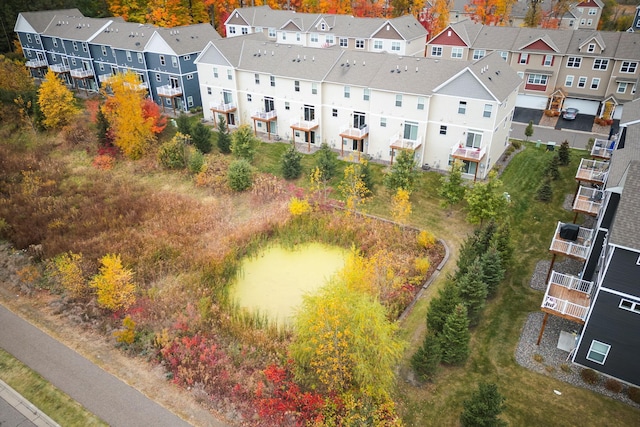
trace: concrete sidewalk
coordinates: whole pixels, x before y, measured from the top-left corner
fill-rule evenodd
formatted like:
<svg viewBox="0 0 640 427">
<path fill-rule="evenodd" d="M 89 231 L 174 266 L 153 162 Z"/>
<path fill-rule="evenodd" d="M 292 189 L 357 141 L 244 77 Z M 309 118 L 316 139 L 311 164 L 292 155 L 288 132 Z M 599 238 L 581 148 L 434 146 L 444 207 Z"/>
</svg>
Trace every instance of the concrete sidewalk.
<svg viewBox="0 0 640 427">
<path fill-rule="evenodd" d="M 59 425 L 3 381 L 0 379 L 0 425 L 3 427 L 61 427 Z"/>
<path fill-rule="evenodd" d="M 544 144 L 550 141 L 554 142 L 558 145 L 567 140 L 572 148 L 582 149 L 586 149 L 589 139 L 594 138 L 608 139 L 609 135 L 598 134 L 594 133 L 570 130 L 559 130 L 549 127 L 534 125 L 534 134 L 529 140 L 535 142 L 539 140 Z M 512 122 L 510 137 L 523 140 L 526 139 L 524 132 L 528 124 Z"/>
</svg>

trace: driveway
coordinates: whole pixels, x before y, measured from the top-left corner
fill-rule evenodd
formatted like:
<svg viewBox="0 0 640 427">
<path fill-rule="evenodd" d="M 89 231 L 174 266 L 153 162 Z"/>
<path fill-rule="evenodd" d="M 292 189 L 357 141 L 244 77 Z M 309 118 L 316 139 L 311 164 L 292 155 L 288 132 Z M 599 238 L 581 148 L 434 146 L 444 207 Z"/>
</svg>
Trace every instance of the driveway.
<svg viewBox="0 0 640 427">
<path fill-rule="evenodd" d="M 561 129 L 591 132 L 593 127 L 595 116 L 583 114 L 578 114 L 574 120 L 566 120 L 562 118 L 562 116 L 559 117 L 555 127 L 557 129 Z"/>
<path fill-rule="evenodd" d="M 539 124 L 543 114 L 542 110 L 531 109 L 518 107 L 515 107 L 514 111 L 513 122 L 517 122 L 527 124 L 532 121 L 534 125 Z"/>
</svg>

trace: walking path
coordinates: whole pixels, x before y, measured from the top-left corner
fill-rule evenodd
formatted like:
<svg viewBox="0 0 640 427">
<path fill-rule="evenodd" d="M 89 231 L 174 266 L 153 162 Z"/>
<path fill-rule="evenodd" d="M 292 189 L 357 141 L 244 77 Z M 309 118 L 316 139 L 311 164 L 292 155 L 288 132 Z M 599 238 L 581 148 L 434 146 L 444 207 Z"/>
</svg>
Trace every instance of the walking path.
<svg viewBox="0 0 640 427">
<path fill-rule="evenodd" d="M 8 385 L 4 381 L 0 380 L 0 425 L 4 427 L 60 427 L 59 425 L 36 407 L 30 402 Z"/>
<path fill-rule="evenodd" d="M 55 386 L 83 405 L 87 409 L 113 427 L 123 426 L 188 427 L 190 424 L 142 394 L 137 390 L 105 371 L 82 356 L 32 325 L 4 307 L 0 305 L 0 346 L 30 368 L 41 375 Z"/>
</svg>

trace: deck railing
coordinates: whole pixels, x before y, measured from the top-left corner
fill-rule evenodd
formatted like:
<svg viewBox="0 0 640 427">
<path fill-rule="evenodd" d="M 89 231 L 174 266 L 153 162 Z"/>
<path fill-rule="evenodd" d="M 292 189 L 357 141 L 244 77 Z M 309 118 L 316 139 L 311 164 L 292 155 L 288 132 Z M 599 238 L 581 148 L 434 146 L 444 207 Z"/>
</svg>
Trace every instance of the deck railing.
<svg viewBox="0 0 640 427">
<path fill-rule="evenodd" d="M 30 68 L 36 68 L 47 67 L 47 63 L 46 60 L 28 60 L 25 65 Z"/>
<path fill-rule="evenodd" d="M 594 144 L 591 151 L 591 156 L 600 158 L 605 159 L 610 159 L 612 155 L 615 144 L 615 140 L 595 139 Z"/>
<path fill-rule="evenodd" d="M 308 131 L 312 130 L 317 127 L 318 127 L 318 121 L 314 119 L 315 120 L 304 120 L 300 118 L 298 119 L 292 119 L 290 122 L 290 127 L 292 127 L 296 129 L 299 129 Z"/>
<path fill-rule="evenodd" d="M 362 128 L 357 128 L 349 126 L 345 126 L 340 133 L 342 136 L 349 137 L 357 139 L 361 139 L 368 135 L 369 131 L 369 126 L 365 124 Z"/>
<path fill-rule="evenodd" d="M 594 231 L 580 226 L 577 239 L 573 241 L 560 238 L 560 229 L 565 224 L 559 222 L 549 250 L 555 252 L 563 254 L 583 260 L 585 261 L 592 243 Z"/>
<path fill-rule="evenodd" d="M 593 287 L 594 283 L 590 281 L 583 280 L 575 276 L 552 271 L 551 277 L 550 278 L 549 285 L 554 284 L 572 290 L 578 291 L 587 294 L 591 294 Z"/>
<path fill-rule="evenodd" d="M 422 137 L 418 136 L 415 140 L 402 137 L 402 133 L 398 133 L 390 138 L 389 143 L 390 147 L 400 149 L 404 149 L 415 150 L 422 145 Z"/>
<path fill-rule="evenodd" d="M 267 112 L 263 111 L 258 111 L 253 114 L 252 117 L 257 119 L 266 120 L 272 120 L 276 118 L 277 118 L 277 113 L 275 109 Z"/>
<path fill-rule="evenodd" d="M 576 179 L 581 181 L 585 181 L 596 182 L 604 184 L 608 176 L 609 167 L 609 163 L 604 161 L 599 161 L 587 159 L 582 159 L 579 167 L 576 174 Z"/>
<path fill-rule="evenodd" d="M 61 73 L 70 72 L 70 67 L 67 65 L 59 63 L 55 64 L 50 64 L 49 67 L 53 72 L 57 73 Z"/>
<path fill-rule="evenodd" d="M 461 144 L 457 143 L 452 147 L 451 152 L 452 157 L 457 158 L 462 158 L 466 160 L 477 161 L 479 162 L 486 154 L 486 147 L 472 148 L 474 147 L 467 147 Z"/>
<path fill-rule="evenodd" d="M 604 191 L 594 188 L 580 186 L 579 190 L 574 200 L 573 209 L 575 211 L 585 212 L 592 215 L 597 215 L 604 201 Z"/>
<path fill-rule="evenodd" d="M 70 72 L 71 76 L 75 78 L 85 78 L 92 77 L 94 74 L 92 70 L 78 69 L 71 69 Z"/>
<path fill-rule="evenodd" d="M 179 96 L 183 94 L 183 89 L 180 87 L 173 87 L 171 84 L 167 85 L 161 86 L 157 88 L 157 95 L 160 96 L 169 96 L 167 97 Z"/>
<path fill-rule="evenodd" d="M 588 313 L 589 307 L 573 303 L 567 300 L 554 297 L 545 293 L 542 303 L 541 308 L 553 311 L 566 316 L 570 316 L 574 318 L 579 319 L 584 322 Z"/>
</svg>

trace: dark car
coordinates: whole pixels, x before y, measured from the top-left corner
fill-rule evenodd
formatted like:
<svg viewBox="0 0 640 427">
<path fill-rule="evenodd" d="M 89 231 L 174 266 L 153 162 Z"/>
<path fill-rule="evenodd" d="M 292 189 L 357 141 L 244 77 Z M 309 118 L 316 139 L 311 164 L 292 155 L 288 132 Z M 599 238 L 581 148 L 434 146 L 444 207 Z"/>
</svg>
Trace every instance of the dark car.
<svg viewBox="0 0 640 427">
<path fill-rule="evenodd" d="M 566 120 L 575 120 L 579 111 L 577 108 L 567 108 L 563 113 L 562 117 Z"/>
</svg>

